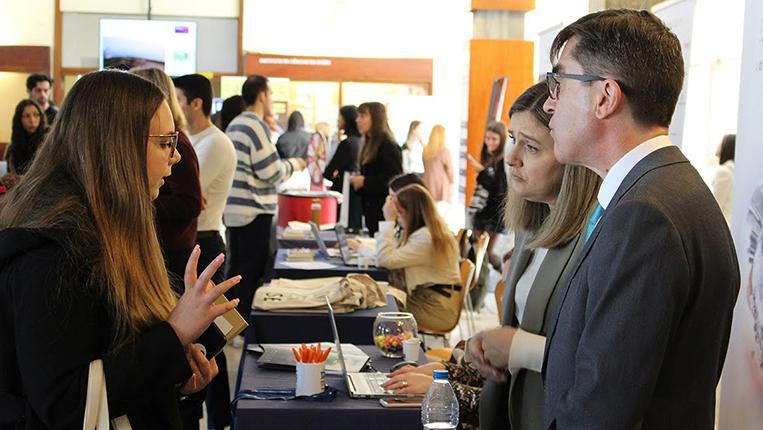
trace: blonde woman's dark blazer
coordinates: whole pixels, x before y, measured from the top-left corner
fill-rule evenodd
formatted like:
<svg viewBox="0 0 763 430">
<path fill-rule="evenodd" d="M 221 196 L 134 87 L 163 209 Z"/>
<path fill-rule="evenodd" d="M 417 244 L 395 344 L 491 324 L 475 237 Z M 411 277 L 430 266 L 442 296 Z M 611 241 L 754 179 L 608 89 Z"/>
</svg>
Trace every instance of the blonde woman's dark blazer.
<svg viewBox="0 0 763 430">
<path fill-rule="evenodd" d="M 502 313 L 504 325 L 518 326 L 525 331 L 545 336 L 559 299 L 558 294 L 566 284 L 571 269 L 584 244 L 583 237 L 579 235 L 566 244 L 558 248 L 548 250 L 530 290 L 521 322 L 517 321 L 515 314 L 515 295 L 517 283 L 527 268 L 534 252 L 525 248 L 525 244 L 530 240 L 525 233 L 517 233 L 510 270 L 505 281 Z M 481 395 L 480 406 L 480 430 L 512 429 L 516 430 L 541 429 L 543 424 L 543 411 L 544 393 L 541 373 L 524 369 L 511 376 L 508 383 L 500 383 L 493 381 L 486 381 Z"/>
</svg>

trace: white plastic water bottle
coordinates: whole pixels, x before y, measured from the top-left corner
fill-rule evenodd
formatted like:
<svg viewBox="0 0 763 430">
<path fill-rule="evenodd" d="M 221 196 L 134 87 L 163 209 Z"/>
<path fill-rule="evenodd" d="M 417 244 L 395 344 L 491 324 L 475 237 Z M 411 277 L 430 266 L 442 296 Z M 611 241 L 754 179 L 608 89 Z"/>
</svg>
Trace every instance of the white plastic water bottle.
<svg viewBox="0 0 763 430">
<path fill-rule="evenodd" d="M 448 380 L 448 374 L 446 370 L 435 370 L 433 373 L 434 380 L 426 394 L 422 403 L 421 414 L 421 420 L 424 429 L 428 430 L 433 429 L 456 429 L 459 421 L 459 407 L 457 399 L 453 390 Z"/>
<path fill-rule="evenodd" d="M 373 259 L 375 255 L 375 249 L 365 244 L 361 244 L 358 249 L 357 253 L 357 257 L 358 269 L 365 270 L 369 270 L 370 263 Z"/>
</svg>

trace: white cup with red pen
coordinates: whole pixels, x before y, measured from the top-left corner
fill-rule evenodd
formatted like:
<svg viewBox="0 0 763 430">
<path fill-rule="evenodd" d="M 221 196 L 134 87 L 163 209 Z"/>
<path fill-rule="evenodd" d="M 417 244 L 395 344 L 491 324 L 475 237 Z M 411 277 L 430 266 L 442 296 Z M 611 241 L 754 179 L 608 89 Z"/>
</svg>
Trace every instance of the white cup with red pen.
<svg viewBox="0 0 763 430">
<path fill-rule="evenodd" d="M 331 347 L 323 351 L 320 344 L 312 345 L 308 346 L 303 344 L 298 348 L 291 348 L 296 360 L 296 373 L 297 377 L 296 384 L 296 396 L 308 396 L 322 393 L 325 389 L 325 363 L 331 350 Z"/>
</svg>

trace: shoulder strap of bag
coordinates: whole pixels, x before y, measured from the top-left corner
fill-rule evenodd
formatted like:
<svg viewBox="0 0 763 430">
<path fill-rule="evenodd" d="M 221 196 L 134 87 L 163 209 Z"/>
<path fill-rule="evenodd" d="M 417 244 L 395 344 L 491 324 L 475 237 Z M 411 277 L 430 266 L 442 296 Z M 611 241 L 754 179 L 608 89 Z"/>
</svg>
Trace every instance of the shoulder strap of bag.
<svg viewBox="0 0 763 430">
<path fill-rule="evenodd" d="M 109 417 L 107 392 L 102 360 L 98 359 L 91 362 L 89 366 L 89 370 L 86 402 L 83 426 L 83 430 L 110 430 L 110 424 L 112 425 L 115 430 L 131 430 L 130 424 L 126 415 L 116 418 L 110 423 Z"/>
<path fill-rule="evenodd" d="M 108 407 L 108 402 L 106 393 L 104 372 L 102 360 L 93 360 L 89 366 L 89 370 L 85 410 L 83 426 L 83 430 L 109 430 Z"/>
</svg>

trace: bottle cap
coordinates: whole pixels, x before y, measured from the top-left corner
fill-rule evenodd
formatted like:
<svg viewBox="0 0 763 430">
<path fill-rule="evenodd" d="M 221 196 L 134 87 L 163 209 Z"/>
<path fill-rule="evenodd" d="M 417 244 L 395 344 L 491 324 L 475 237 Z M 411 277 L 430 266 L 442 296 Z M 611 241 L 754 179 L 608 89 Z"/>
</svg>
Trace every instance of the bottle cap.
<svg viewBox="0 0 763 430">
<path fill-rule="evenodd" d="M 448 374 L 447 370 L 434 370 L 433 373 L 433 378 L 436 380 L 447 380 L 448 378 Z"/>
</svg>

